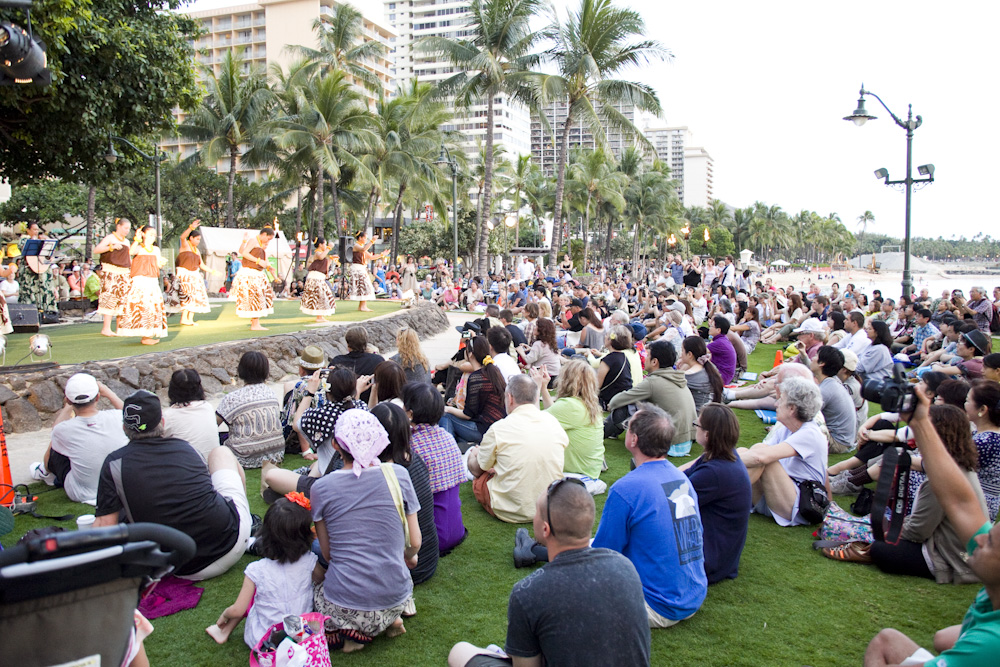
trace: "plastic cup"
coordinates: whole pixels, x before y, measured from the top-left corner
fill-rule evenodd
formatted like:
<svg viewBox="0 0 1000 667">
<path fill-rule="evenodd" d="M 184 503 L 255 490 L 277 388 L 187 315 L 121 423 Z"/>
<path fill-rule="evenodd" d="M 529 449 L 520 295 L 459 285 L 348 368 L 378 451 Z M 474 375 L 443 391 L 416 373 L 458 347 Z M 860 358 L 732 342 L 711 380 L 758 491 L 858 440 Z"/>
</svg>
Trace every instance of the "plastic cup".
<svg viewBox="0 0 1000 667">
<path fill-rule="evenodd" d="M 92 528 L 96 518 L 94 514 L 88 514 L 77 517 L 76 521 L 78 530 L 86 530 Z"/>
</svg>

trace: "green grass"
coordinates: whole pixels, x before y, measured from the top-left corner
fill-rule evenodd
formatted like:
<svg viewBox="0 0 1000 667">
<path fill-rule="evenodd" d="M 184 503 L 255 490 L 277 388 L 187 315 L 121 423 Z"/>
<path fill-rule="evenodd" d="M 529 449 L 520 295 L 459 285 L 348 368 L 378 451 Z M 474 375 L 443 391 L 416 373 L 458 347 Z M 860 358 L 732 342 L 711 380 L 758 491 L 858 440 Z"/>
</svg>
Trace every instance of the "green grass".
<svg viewBox="0 0 1000 667">
<path fill-rule="evenodd" d="M 308 330 L 316 318 L 300 313 L 298 300 L 279 300 L 274 302 L 275 314 L 261 321 L 268 331 L 258 332 L 249 330 L 249 320 L 236 317 L 234 302 L 214 303 L 212 313 L 194 315 L 198 326 L 182 327 L 179 323 L 180 313 L 168 316 L 168 336 L 155 346 L 142 346 L 139 338 L 108 338 L 100 335 L 101 323 L 74 324 L 42 328 L 42 332 L 49 336 L 52 344 L 53 360 L 62 365 L 103 360 L 229 341 Z M 360 321 L 400 310 L 399 302 L 373 301 L 368 302 L 374 313 L 358 312 L 356 302 L 338 302 L 338 314 L 328 317 L 330 321 L 339 323 Z M 10 334 L 7 341 L 8 362 L 12 364 L 27 352 L 29 334 Z"/>
<path fill-rule="evenodd" d="M 873 567 L 833 562 L 811 548 L 812 527 L 779 528 L 770 520 L 753 515 L 738 579 L 713 585 L 700 612 L 675 628 L 653 631 L 653 665 L 860 665 L 867 642 L 883 627 L 896 627 L 929 648 L 936 629 L 959 622 L 980 587 L 937 585 L 930 580 L 885 576 Z M 512 567 L 513 536 L 517 527 L 492 519 L 477 504 L 468 485 L 463 485 L 461 494 L 468 539 L 450 555 L 442 559 L 434 578 L 414 590 L 418 614 L 406 622 L 407 634 L 397 639 L 380 638 L 359 653 L 333 658 L 342 665 L 442 665 L 452 644 L 463 639 L 482 645 L 505 642 L 507 599 L 512 586 L 529 572 Z M 242 641 L 242 625 L 227 645 L 217 646 L 203 631 L 237 595 L 248 556 L 226 575 L 202 584 L 206 592 L 197 608 L 153 621 L 156 630 L 146 642 L 152 665 L 246 665 L 248 650 Z M 61 490 L 42 494 L 38 510 L 45 514 L 88 513 L 93 509 L 69 502 Z M 607 441 L 608 470 L 603 477 L 610 485 L 630 469 L 622 441 Z M 750 412 L 737 410 L 742 428 L 741 444 L 751 444 L 764 438 L 764 427 Z M 760 346 L 750 360 L 752 372 L 769 368 L 776 346 Z M 19 515 L 15 533 L 2 538 L 7 547 L 27 530 L 47 523 Z M 262 514 L 266 508 L 256 493 L 250 493 L 253 512 Z M 260 471 L 247 471 L 248 488 L 257 489 Z M 285 461 L 286 469 L 303 465 L 297 456 Z M 596 497 L 599 514 L 606 495 Z M 836 498 L 845 508 L 850 498 Z"/>
</svg>

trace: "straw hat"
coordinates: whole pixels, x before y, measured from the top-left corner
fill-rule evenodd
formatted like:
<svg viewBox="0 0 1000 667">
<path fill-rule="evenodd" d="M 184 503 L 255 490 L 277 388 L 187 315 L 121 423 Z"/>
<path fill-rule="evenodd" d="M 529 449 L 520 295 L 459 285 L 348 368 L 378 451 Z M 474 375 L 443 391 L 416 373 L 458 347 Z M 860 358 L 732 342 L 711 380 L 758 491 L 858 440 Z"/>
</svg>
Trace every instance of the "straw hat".
<svg viewBox="0 0 1000 667">
<path fill-rule="evenodd" d="M 326 362 L 324 353 L 319 347 L 310 345 L 305 348 L 300 356 L 297 360 L 298 365 L 303 368 L 311 370 L 316 370 L 326 366 Z"/>
</svg>

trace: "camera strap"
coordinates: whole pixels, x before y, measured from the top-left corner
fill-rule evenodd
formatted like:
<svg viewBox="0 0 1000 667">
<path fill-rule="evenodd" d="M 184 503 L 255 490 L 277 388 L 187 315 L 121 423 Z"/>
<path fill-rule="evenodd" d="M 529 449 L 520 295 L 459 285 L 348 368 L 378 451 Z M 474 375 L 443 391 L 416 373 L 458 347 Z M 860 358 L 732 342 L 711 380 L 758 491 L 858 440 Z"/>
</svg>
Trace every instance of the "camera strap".
<svg viewBox="0 0 1000 667">
<path fill-rule="evenodd" d="M 876 540 L 895 545 L 899 543 L 902 528 L 909 504 L 909 472 L 911 464 L 910 454 L 902 447 L 889 447 L 884 450 L 881 465 L 881 470 L 873 499 L 871 515 L 871 524 L 873 535 Z M 885 517 L 887 508 L 889 516 Z"/>
</svg>

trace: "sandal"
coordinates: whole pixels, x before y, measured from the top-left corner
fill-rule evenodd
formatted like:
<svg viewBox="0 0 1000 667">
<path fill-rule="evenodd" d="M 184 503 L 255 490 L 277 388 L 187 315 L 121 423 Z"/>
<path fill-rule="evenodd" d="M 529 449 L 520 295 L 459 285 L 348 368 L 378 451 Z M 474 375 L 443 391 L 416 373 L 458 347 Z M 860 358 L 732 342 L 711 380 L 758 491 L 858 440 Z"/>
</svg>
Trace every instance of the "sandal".
<svg viewBox="0 0 1000 667">
<path fill-rule="evenodd" d="M 823 555 L 834 560 L 867 564 L 871 564 L 870 545 L 864 542 L 855 541 L 840 545 L 841 546 L 822 548 Z"/>
</svg>

